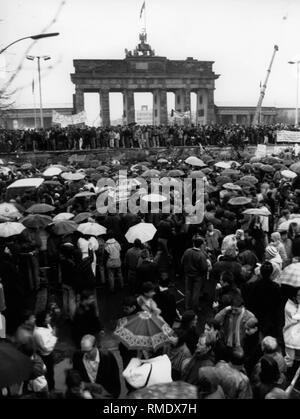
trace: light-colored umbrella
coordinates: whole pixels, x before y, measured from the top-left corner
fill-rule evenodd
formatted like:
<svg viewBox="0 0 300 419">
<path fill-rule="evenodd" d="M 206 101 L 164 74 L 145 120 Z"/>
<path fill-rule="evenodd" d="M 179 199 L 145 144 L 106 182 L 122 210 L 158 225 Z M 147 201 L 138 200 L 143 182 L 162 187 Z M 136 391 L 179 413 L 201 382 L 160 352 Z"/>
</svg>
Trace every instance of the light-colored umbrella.
<svg viewBox="0 0 300 419">
<path fill-rule="evenodd" d="M 0 237 L 6 238 L 12 236 L 21 234 L 24 229 L 25 231 L 25 227 L 23 224 L 15 222 L 5 222 L 0 224 Z"/>
<path fill-rule="evenodd" d="M 64 179 L 70 181 L 76 181 L 81 180 L 85 178 L 85 174 L 79 173 L 65 172 L 67 173 L 62 173 L 61 176 Z"/>
<path fill-rule="evenodd" d="M 85 191 L 77 193 L 74 197 L 76 198 L 80 198 L 85 197 L 85 198 L 95 196 L 95 193 L 93 193 L 88 191 Z"/>
<path fill-rule="evenodd" d="M 144 223 L 140 223 L 135 225 L 129 228 L 129 229 L 125 235 L 125 237 L 129 243 L 133 243 L 136 239 L 140 239 L 142 243 L 145 243 L 153 239 L 154 236 L 157 230 L 156 229 L 154 225 L 150 223 Z"/>
<path fill-rule="evenodd" d="M 248 204 L 252 202 L 252 200 L 251 198 L 243 197 L 235 197 L 233 198 L 232 198 L 227 202 L 231 205 L 235 206 L 244 205 Z"/>
<path fill-rule="evenodd" d="M 142 197 L 143 200 L 147 202 L 154 202 L 152 203 L 164 202 L 168 199 L 167 198 L 159 194 L 150 194 Z"/>
<path fill-rule="evenodd" d="M 203 167 L 207 166 L 202 160 L 195 156 L 191 156 L 189 157 L 185 160 L 185 164 L 186 163 L 193 166 L 199 167 Z"/>
<path fill-rule="evenodd" d="M 21 218 L 21 214 L 13 204 L 9 203 L 3 203 L 1 204 L 0 205 L 0 216 L 11 219 L 17 219 Z"/>
<path fill-rule="evenodd" d="M 57 215 L 53 218 L 53 222 L 64 221 L 69 220 L 73 218 L 74 218 L 74 214 L 66 212 L 62 212 L 64 213 L 61 213 Z"/>
<path fill-rule="evenodd" d="M 149 169 L 145 171 L 141 176 L 147 178 L 152 178 L 159 177 L 160 173 L 160 171 L 153 169 Z"/>
<path fill-rule="evenodd" d="M 274 167 L 268 164 L 264 164 L 259 168 L 264 172 L 271 173 L 275 171 Z"/>
<path fill-rule="evenodd" d="M 278 226 L 278 230 L 279 232 L 282 231 L 286 231 L 288 230 L 291 223 L 296 223 L 299 227 L 300 225 L 300 218 L 294 218 L 296 219 L 292 219 L 285 221 Z"/>
<path fill-rule="evenodd" d="M 189 177 L 193 179 L 197 179 L 204 178 L 206 176 L 205 173 L 204 174 L 202 170 L 194 170 L 196 171 L 192 171 L 189 175 Z"/>
<path fill-rule="evenodd" d="M 157 162 L 161 164 L 165 164 L 168 163 L 168 160 L 164 159 L 165 158 L 160 158 L 160 160 L 159 158 Z"/>
<path fill-rule="evenodd" d="M 240 165 L 238 162 L 234 161 L 221 161 L 214 164 L 214 166 L 218 168 L 225 169 L 231 169 L 233 164 L 237 167 L 241 166 Z"/>
<path fill-rule="evenodd" d="M 222 172 L 222 176 L 226 176 L 235 177 L 240 175 L 240 171 L 239 170 L 231 169 L 226 169 Z"/>
<path fill-rule="evenodd" d="M 243 210 L 243 214 L 249 215 L 266 216 L 270 216 L 271 214 L 271 212 L 266 208 L 251 208 L 250 209 L 246 209 L 244 212 Z"/>
<path fill-rule="evenodd" d="M 239 180 L 244 181 L 252 184 L 256 184 L 258 183 L 258 179 L 254 176 L 250 175 L 245 175 L 247 176 L 244 176 Z"/>
<path fill-rule="evenodd" d="M 240 186 L 232 183 L 225 183 L 224 185 L 223 183 L 223 188 L 230 190 L 238 190 L 238 191 L 242 189 Z"/>
<path fill-rule="evenodd" d="M 87 222 L 78 225 L 77 230 L 83 234 L 87 235 L 98 236 L 106 234 L 107 229 L 99 224 L 95 222 Z"/>
<path fill-rule="evenodd" d="M 297 177 L 297 174 L 294 172 L 290 170 L 282 170 L 281 172 L 282 176 L 288 179 L 293 179 Z"/>
<path fill-rule="evenodd" d="M 149 169 L 148 168 L 146 165 L 138 164 L 134 164 L 136 165 L 131 166 L 131 170 L 134 171 L 143 171 L 143 172 Z"/>
<path fill-rule="evenodd" d="M 58 167 L 51 167 L 47 168 L 43 173 L 43 176 L 48 177 L 52 177 L 60 175 L 62 172 L 62 170 Z"/>
<path fill-rule="evenodd" d="M 300 174 L 300 162 L 297 162 L 295 163 L 290 166 L 290 170 L 298 174 Z"/>
<path fill-rule="evenodd" d="M 296 288 L 300 287 L 300 262 L 296 262 L 289 265 L 283 270 L 280 276 L 279 281 L 281 285 L 288 285 Z"/>
<path fill-rule="evenodd" d="M 8 176 L 12 171 L 12 169 L 8 167 L 0 167 L 0 174 L 5 175 L 3 176 Z"/>
<path fill-rule="evenodd" d="M 4 160 L 2 159 L 0 159 L 0 165 L 5 165 L 6 164 Z"/>
<path fill-rule="evenodd" d="M 33 168 L 33 165 L 30 163 L 26 163 L 24 164 L 19 168 L 22 170 L 29 170 Z"/>
<path fill-rule="evenodd" d="M 184 172 L 180 170 L 176 169 L 174 170 L 170 170 L 167 175 L 171 177 L 179 177 L 184 176 Z"/>
</svg>

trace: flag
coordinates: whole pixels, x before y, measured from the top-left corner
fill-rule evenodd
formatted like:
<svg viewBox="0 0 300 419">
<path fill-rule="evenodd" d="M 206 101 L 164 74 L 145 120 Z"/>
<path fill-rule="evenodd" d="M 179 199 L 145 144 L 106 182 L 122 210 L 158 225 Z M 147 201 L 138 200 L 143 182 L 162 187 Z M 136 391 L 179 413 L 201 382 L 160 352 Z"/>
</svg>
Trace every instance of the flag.
<svg viewBox="0 0 300 419">
<path fill-rule="evenodd" d="M 179 112 L 173 109 L 171 111 L 171 117 L 182 118 L 190 118 L 191 116 L 191 114 L 189 110 L 184 112 Z"/>
<path fill-rule="evenodd" d="M 32 94 L 34 94 L 34 88 L 35 90 L 34 81 L 34 77 L 32 80 Z"/>
<path fill-rule="evenodd" d="M 145 8 L 145 1 L 144 1 L 142 6 L 141 8 L 140 15 L 140 19 L 142 16 L 143 12 Z"/>
</svg>

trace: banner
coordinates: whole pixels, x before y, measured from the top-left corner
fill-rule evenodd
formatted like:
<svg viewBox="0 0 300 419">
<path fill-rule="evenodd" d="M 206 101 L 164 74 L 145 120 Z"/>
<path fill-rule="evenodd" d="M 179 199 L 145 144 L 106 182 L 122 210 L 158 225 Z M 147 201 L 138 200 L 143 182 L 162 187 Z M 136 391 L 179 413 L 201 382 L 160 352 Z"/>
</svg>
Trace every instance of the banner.
<svg viewBox="0 0 300 419">
<path fill-rule="evenodd" d="M 282 131 L 277 131 L 277 142 L 296 143 L 300 143 L 300 131 L 294 131 L 280 130 Z"/>
<path fill-rule="evenodd" d="M 65 115 L 61 114 L 54 110 L 53 109 L 52 116 L 52 122 L 56 124 L 60 124 L 62 128 L 63 127 L 67 127 L 69 125 L 74 125 L 82 123 L 86 123 L 87 118 L 86 115 L 85 111 L 83 111 L 74 115 Z"/>
<path fill-rule="evenodd" d="M 190 118 L 191 116 L 190 111 L 181 112 L 175 111 L 177 110 L 172 109 L 171 113 L 171 117 L 180 118 Z"/>
</svg>

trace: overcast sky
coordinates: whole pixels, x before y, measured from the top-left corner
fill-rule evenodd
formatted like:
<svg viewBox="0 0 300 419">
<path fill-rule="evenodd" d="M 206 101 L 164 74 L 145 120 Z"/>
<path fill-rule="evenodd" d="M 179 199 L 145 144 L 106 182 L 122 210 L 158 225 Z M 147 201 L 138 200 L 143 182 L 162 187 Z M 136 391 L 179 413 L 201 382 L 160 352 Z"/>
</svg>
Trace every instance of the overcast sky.
<svg viewBox="0 0 300 419">
<path fill-rule="evenodd" d="M 189 56 L 202 60 L 215 60 L 214 71 L 221 76 L 216 82 L 215 101 L 216 105 L 256 105 L 259 93 L 259 83 L 264 80 L 275 43 L 279 45 L 263 105 L 295 107 L 296 97 L 296 67 L 288 64 L 288 60 L 300 60 L 300 0 L 146 0 L 146 10 L 148 41 L 157 54 L 172 59 L 184 59 Z M 73 70 L 72 60 L 81 58 L 98 59 L 124 59 L 124 48 L 133 49 L 138 42 L 138 37 L 143 21 L 138 18 L 143 0 L 66 0 L 56 20 L 49 30 L 61 32 L 59 37 L 41 40 L 36 43 L 30 52 L 31 55 L 51 55 L 51 60 L 42 63 L 43 73 L 43 106 L 71 104 L 74 87 L 70 80 L 70 74 Z M 22 36 L 38 33 L 48 25 L 62 2 L 58 0 L 0 0 L 1 7 L 0 26 L 1 47 Z M 31 84 L 33 75 L 37 76 L 36 62 L 26 60 L 12 86 L 20 88 L 15 95 L 16 105 L 25 105 L 32 106 L 33 100 Z M 26 40 L 13 46 L 1 56 L 0 65 L 2 84 L 16 68 L 30 42 Z M 121 112 L 120 98 L 112 98 L 112 117 L 118 117 Z M 145 103 L 150 104 L 149 96 L 136 98 L 136 108 Z M 98 105 L 94 97 L 86 101 L 90 113 Z"/>
</svg>

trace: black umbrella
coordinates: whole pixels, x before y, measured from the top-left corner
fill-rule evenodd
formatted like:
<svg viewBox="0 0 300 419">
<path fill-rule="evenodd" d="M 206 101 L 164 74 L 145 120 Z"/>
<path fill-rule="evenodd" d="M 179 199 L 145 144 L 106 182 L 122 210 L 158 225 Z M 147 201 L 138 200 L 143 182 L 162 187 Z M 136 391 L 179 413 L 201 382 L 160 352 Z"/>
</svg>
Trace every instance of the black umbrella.
<svg viewBox="0 0 300 419">
<path fill-rule="evenodd" d="M 32 371 L 32 363 L 30 359 L 19 351 L 11 344 L 7 342 L 0 342 L 0 388 L 11 386 L 9 385 L 17 384 L 29 379 Z"/>
</svg>

